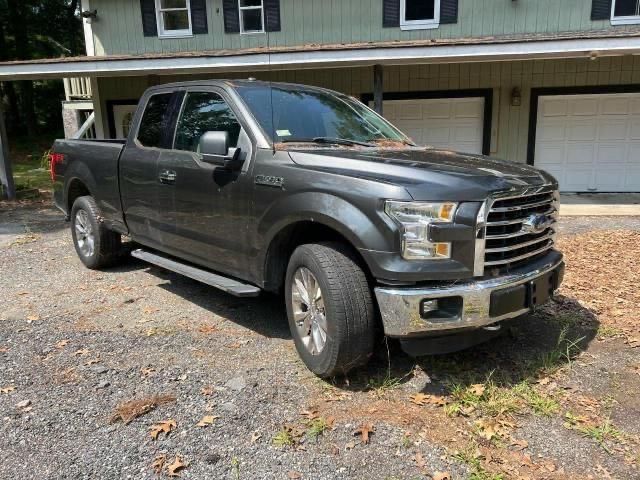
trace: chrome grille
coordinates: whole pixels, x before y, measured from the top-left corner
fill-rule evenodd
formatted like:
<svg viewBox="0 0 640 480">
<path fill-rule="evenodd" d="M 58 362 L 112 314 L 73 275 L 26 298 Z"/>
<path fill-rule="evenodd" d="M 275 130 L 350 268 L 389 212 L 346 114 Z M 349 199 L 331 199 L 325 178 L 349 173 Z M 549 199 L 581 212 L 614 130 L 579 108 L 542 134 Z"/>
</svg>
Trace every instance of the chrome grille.
<svg viewBox="0 0 640 480">
<path fill-rule="evenodd" d="M 559 204 L 559 196 L 557 191 L 538 189 L 526 191 L 518 195 L 510 194 L 497 195 L 490 200 L 485 226 L 484 263 L 484 268 L 497 269 L 514 267 L 548 251 L 554 246 L 556 234 L 556 226 Z M 532 221 L 541 219 L 546 221 L 538 228 L 533 228 Z"/>
</svg>

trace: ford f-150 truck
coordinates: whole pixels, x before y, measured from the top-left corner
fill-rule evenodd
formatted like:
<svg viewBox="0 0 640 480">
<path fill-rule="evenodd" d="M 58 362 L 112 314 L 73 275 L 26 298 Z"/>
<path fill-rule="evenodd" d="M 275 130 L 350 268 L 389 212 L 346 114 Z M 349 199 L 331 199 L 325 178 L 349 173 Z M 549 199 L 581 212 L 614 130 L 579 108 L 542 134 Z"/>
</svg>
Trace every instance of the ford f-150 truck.
<svg viewBox="0 0 640 480">
<path fill-rule="evenodd" d="M 561 253 L 554 248 L 559 201 L 557 180 L 532 166 L 492 158 L 415 145 L 408 137 L 358 100 L 326 89 L 290 84 L 249 81 L 208 81 L 177 83 L 149 88 L 141 99 L 126 141 L 57 140 L 50 156 L 56 204 L 67 216 L 78 256 L 88 268 L 103 268 L 122 258 L 121 236 L 128 236 L 137 247 L 132 256 L 198 280 L 238 296 L 254 296 L 264 291 L 282 294 L 297 351 L 310 370 L 323 377 L 339 374 L 368 361 L 380 333 L 399 339 L 405 351 L 413 355 L 453 351 L 493 337 L 503 321 L 526 314 L 549 299 L 562 281 L 564 266 Z"/>
</svg>

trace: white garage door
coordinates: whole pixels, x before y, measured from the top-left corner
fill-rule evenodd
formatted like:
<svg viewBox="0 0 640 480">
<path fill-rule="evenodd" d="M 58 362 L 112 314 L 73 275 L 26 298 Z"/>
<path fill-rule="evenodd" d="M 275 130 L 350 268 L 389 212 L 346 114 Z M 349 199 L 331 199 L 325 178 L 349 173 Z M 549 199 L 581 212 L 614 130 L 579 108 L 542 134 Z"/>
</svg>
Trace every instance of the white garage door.
<svg viewBox="0 0 640 480">
<path fill-rule="evenodd" d="M 598 94 L 559 96 L 539 96 L 534 165 L 546 170 L 558 179 L 561 190 L 569 192 L 591 191 L 608 192 L 619 192 L 640 191 L 640 94 Z"/>
<path fill-rule="evenodd" d="M 484 98 L 480 97 L 462 98 L 425 99 L 403 100 L 392 100 L 384 101 L 383 108 L 385 117 L 418 144 L 450 149 L 463 152 L 482 153 L 484 108 Z"/>
</svg>

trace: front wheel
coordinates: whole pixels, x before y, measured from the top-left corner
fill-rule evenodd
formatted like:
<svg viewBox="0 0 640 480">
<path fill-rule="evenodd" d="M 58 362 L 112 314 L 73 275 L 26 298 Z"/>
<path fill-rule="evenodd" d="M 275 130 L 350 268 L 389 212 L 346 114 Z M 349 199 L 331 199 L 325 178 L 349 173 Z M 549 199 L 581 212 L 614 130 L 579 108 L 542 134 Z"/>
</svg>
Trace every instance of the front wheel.
<svg viewBox="0 0 640 480">
<path fill-rule="evenodd" d="M 71 210 L 71 227 L 74 244 L 77 254 L 85 266 L 91 269 L 97 269 L 113 265 L 119 257 L 121 246 L 121 234 L 108 230 L 101 220 L 98 208 L 92 196 L 83 196 L 76 199 Z"/>
<path fill-rule="evenodd" d="M 290 258 L 285 281 L 285 294 L 290 328 L 299 355 L 310 370 L 320 377 L 329 377 L 346 373 L 353 368 L 365 364 L 373 352 L 375 336 L 375 311 L 369 284 L 352 251 L 340 243 L 303 244 L 295 250 Z"/>
</svg>

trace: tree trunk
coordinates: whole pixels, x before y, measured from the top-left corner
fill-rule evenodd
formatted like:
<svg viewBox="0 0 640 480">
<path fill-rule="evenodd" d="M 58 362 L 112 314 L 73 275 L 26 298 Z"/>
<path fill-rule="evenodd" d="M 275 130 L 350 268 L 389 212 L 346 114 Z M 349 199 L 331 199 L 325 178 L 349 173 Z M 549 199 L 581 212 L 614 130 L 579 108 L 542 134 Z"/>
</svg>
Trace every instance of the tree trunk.
<svg viewBox="0 0 640 480">
<path fill-rule="evenodd" d="M 71 51 L 73 56 L 79 55 L 79 46 L 77 40 L 78 38 L 76 34 L 77 22 L 76 13 L 78 9 L 78 0 L 72 0 L 68 7 L 68 21 L 69 43 L 68 47 Z"/>
</svg>

